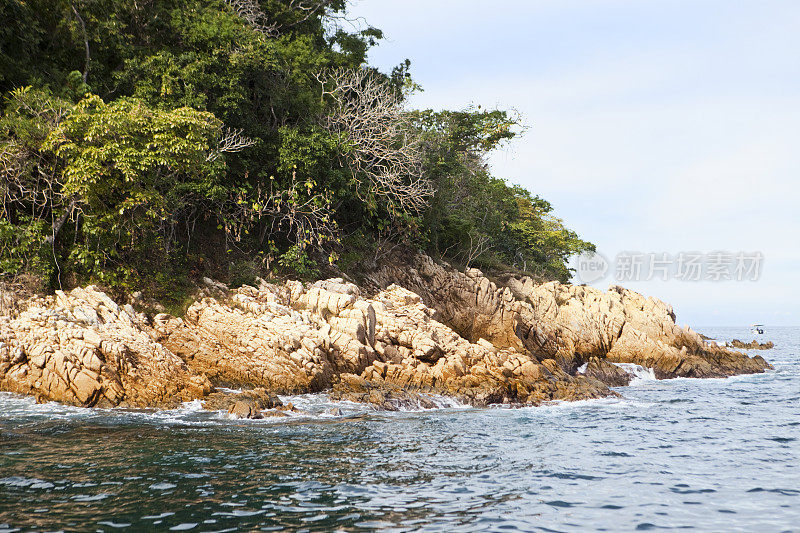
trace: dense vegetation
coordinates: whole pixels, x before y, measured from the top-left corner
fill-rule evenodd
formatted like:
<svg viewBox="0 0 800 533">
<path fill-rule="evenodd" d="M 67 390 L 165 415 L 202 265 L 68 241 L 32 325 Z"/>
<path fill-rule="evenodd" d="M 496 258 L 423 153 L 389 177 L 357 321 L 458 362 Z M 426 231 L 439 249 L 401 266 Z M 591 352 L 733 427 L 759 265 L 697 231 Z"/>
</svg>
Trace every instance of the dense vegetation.
<svg viewBox="0 0 800 533">
<path fill-rule="evenodd" d="M 3 96 L 0 133 L 0 277 L 42 284 L 43 289 L 94 281 L 121 292 L 144 288 L 162 297 L 175 297 L 193 278 L 207 274 L 237 283 L 272 270 L 309 277 L 331 264 L 346 270 L 376 262 L 397 246 L 416 246 L 456 264 L 498 269 L 516 268 L 563 280 L 568 277 L 566 258 L 590 247 L 552 215 L 549 203 L 490 174 L 485 155 L 515 135 L 519 121 L 505 112 L 474 109 L 455 112 L 407 111 L 403 103 L 415 88 L 407 61 L 386 74 L 367 65 L 367 51 L 383 37 L 379 29 L 348 23 L 344 0 L 0 0 L 0 92 Z"/>
</svg>

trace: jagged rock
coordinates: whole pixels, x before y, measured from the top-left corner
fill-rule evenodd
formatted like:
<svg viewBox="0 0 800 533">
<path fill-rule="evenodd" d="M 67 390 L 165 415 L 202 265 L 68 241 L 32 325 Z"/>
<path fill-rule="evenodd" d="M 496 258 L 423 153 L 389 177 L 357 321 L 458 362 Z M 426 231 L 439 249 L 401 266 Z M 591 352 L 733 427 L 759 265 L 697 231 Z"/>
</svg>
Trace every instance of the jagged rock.
<svg viewBox="0 0 800 533">
<path fill-rule="evenodd" d="M 535 403 L 550 399 L 600 397 L 610 393 L 605 387 L 584 377 L 573 377 L 558 369 L 550 371 L 529 356 L 511 349 L 498 350 L 486 341 L 474 345 L 434 318 L 435 312 L 424 305 L 418 295 L 394 284 L 370 299 L 362 299 L 351 285 L 334 280 L 307 285 L 291 281 L 281 286 L 261 283 L 259 288 L 243 287 L 232 293 L 223 301 L 207 297 L 189 307 L 185 320 L 159 315 L 153 320 L 158 340 L 182 358 L 193 371 L 206 375 L 216 384 L 265 387 L 272 391 L 290 393 L 325 390 L 336 384 L 342 392 L 341 375 L 356 375 L 375 386 L 393 390 L 390 403 L 372 393 L 371 403 L 393 405 L 401 390 L 414 395 L 421 393 L 449 394 L 471 403 L 483 405 L 496 402 Z"/>
<path fill-rule="evenodd" d="M 282 403 L 276 395 L 262 388 L 237 393 L 214 392 L 207 396 L 203 404 L 205 409 L 218 411 L 222 410 L 237 418 L 241 418 L 258 419 L 263 418 L 263 411 L 283 407 Z"/>
<path fill-rule="evenodd" d="M 462 274 L 419 253 L 398 259 L 369 274 L 367 291 L 338 278 L 309 284 L 294 281 L 228 290 L 226 286 L 208 279 L 183 319 L 161 313 L 150 319 L 128 305 L 120 306 L 93 286 L 46 298 L 16 299 L 0 313 L 0 388 L 76 405 L 97 406 L 165 407 L 196 398 L 206 399 L 207 408 L 225 410 L 238 417 L 262 417 L 264 410 L 278 408 L 273 394 L 314 392 L 330 389 L 335 397 L 372 403 L 386 409 L 432 405 L 434 395 L 447 395 L 478 406 L 498 403 L 535 405 L 546 401 L 596 398 L 615 394 L 607 387 L 626 384 L 629 376 L 611 363 L 633 363 L 652 368 L 658 378 L 679 376 L 708 377 L 762 371 L 770 366 L 760 357 L 752 358 L 705 341 L 689 328 L 677 327 L 672 309 L 664 303 L 615 286 L 608 291 L 508 277 L 500 287 L 474 268 Z M 236 395 L 212 392 L 212 386 L 237 386 L 263 389 Z M 585 373 L 576 372 L 585 363 Z"/>
<path fill-rule="evenodd" d="M 623 369 L 605 360 L 597 358 L 593 358 L 587 363 L 583 374 L 588 377 L 595 379 L 611 387 L 627 386 L 632 379 L 631 375 Z"/>
<path fill-rule="evenodd" d="M 538 283 L 527 277 L 520 278 L 508 277 L 500 287 L 474 268 L 463 273 L 435 262 L 427 255 L 411 253 L 386 263 L 369 277 L 379 288 L 399 284 L 419 294 L 424 302 L 438 311 L 439 319 L 467 339 L 476 342 L 483 339 L 498 348 L 508 348 L 533 355 L 538 360 L 553 359 L 570 374 L 594 357 L 620 363 L 633 363 L 653 368 L 657 377 L 722 377 L 736 374 L 761 372 L 771 366 L 759 357 L 751 358 L 708 342 L 691 329 L 677 326 L 672 308 L 663 302 L 617 286 L 604 291 L 590 287 L 567 285 L 556 282 Z"/>
<path fill-rule="evenodd" d="M 103 293 L 90 286 L 67 293 L 58 290 L 54 297 L 31 299 L 25 302 L 24 309 L 13 318 L 9 315 L 0 315 L 0 390 L 36 395 L 42 401 L 53 400 L 78 406 L 169 407 L 207 394 L 212 387 L 206 377 L 191 372 L 182 360 L 154 340 L 147 332 L 141 318 L 120 307 Z"/>
<path fill-rule="evenodd" d="M 12 316 L 16 314 L 18 310 L 18 303 L 26 295 L 21 291 L 13 290 L 0 281 L 0 315 Z"/>
<path fill-rule="evenodd" d="M 369 328 L 365 314 L 352 306 L 353 298 L 316 288 L 311 289 L 312 302 L 302 286 L 296 287 L 291 282 L 284 286 L 241 287 L 226 301 L 206 297 L 190 307 L 184 320 L 165 317 L 155 317 L 158 340 L 185 360 L 191 368 L 210 377 L 214 383 L 244 386 L 264 386 L 275 392 L 291 393 L 320 391 L 329 386 L 334 375 L 341 371 L 360 372 L 375 356 L 372 348 L 364 344 L 365 336 L 358 334 Z"/>
<path fill-rule="evenodd" d="M 391 411 L 436 408 L 438 405 L 434 400 L 430 393 L 415 391 L 411 389 L 382 383 L 375 383 L 353 374 L 341 375 L 341 380 L 332 390 L 331 397 L 336 400 L 350 401 L 370 404 L 379 409 Z"/>
<path fill-rule="evenodd" d="M 756 340 L 746 343 L 738 339 L 733 339 L 730 343 L 732 347 L 739 349 L 758 349 L 763 350 L 770 349 L 774 348 L 774 343 L 770 341 L 764 343 L 760 343 Z"/>
</svg>

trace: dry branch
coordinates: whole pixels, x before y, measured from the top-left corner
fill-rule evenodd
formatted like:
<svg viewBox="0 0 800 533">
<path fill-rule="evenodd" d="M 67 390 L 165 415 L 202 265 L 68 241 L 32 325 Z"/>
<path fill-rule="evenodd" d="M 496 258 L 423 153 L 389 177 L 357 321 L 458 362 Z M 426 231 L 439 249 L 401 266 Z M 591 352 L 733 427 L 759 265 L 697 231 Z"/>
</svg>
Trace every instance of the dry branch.
<svg viewBox="0 0 800 533">
<path fill-rule="evenodd" d="M 359 186 L 359 193 L 391 199 L 404 211 L 419 211 L 427 206 L 429 197 L 435 192 L 430 182 L 422 176 L 423 151 L 419 138 L 412 126 L 399 96 L 394 89 L 367 70 L 336 69 L 325 76 L 316 76 L 322 86 L 322 95 L 332 101 L 332 110 L 320 120 L 326 130 L 345 139 L 349 146 L 344 146 L 342 152 L 354 179 Z"/>
<path fill-rule="evenodd" d="M 224 153 L 232 153 L 239 152 L 256 144 L 256 140 L 243 135 L 243 129 L 225 128 L 216 149 L 211 151 L 207 157 L 207 161 L 215 161 Z"/>
<path fill-rule="evenodd" d="M 331 202 L 329 192 L 310 196 L 303 194 L 304 184 L 297 181 L 295 172 L 292 174 L 292 182 L 288 188 L 277 188 L 272 180 L 268 190 L 263 190 L 260 185 L 254 197 L 242 194 L 230 201 L 224 215 L 226 235 L 230 243 L 238 242 L 257 225 L 263 225 L 263 232 L 260 239 L 261 243 L 279 233 L 289 236 L 291 241 L 302 249 L 309 245 L 316 246 L 335 240 L 337 228 L 330 206 Z"/>
<path fill-rule="evenodd" d="M 229 7 L 241 18 L 255 30 L 268 37 L 276 37 L 284 30 L 302 23 L 317 15 L 326 15 L 329 7 L 333 4 L 333 0 L 292 0 L 287 3 L 287 9 L 295 12 L 296 16 L 292 22 L 282 24 L 272 18 L 264 12 L 257 0 L 225 0 Z"/>
</svg>

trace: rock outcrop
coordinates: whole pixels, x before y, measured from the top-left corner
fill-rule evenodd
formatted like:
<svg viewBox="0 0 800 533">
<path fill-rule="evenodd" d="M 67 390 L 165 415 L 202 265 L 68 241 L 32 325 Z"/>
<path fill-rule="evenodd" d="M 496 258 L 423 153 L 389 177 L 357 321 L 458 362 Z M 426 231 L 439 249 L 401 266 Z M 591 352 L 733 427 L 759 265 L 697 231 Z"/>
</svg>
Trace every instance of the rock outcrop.
<svg viewBox="0 0 800 533">
<path fill-rule="evenodd" d="M 760 343 L 755 340 L 748 342 L 744 342 L 738 339 L 733 339 L 730 343 L 731 346 L 736 349 L 765 350 L 774 348 L 774 344 L 771 340 L 765 343 Z"/>
<path fill-rule="evenodd" d="M 24 310 L 11 314 L 0 315 L 0 390 L 31 394 L 43 401 L 52 400 L 79 406 L 120 407 L 171 407 L 209 393 L 212 385 L 205 376 L 192 373 L 180 358 L 158 343 L 147 332 L 144 316 L 138 314 L 129 306 L 121 307 L 104 294 L 90 287 L 65 293 L 58 290 L 55 296 L 31 299 L 23 303 Z"/>
<path fill-rule="evenodd" d="M 336 398 L 371 403 L 390 410 L 406 405 L 429 406 L 436 395 L 446 395 L 474 405 L 496 404 L 535 405 L 547 401 L 595 398 L 616 394 L 607 387 L 626 385 L 631 377 L 615 363 L 631 363 L 653 368 L 658 378 L 679 376 L 712 377 L 762 371 L 770 366 L 760 357 L 752 358 L 705 341 L 690 329 L 676 326 L 673 310 L 663 302 L 614 286 L 609 291 L 508 277 L 498 285 L 473 268 L 464 274 L 417 253 L 386 265 L 369 275 L 370 294 L 338 278 L 306 284 L 296 281 L 230 290 L 210 280 L 182 319 L 162 313 L 151 318 L 127 305 L 122 307 L 93 287 L 24 300 L 5 298 L 0 315 L 0 390 L 36 395 L 40 399 L 85 406 L 169 407 L 191 399 L 203 399 L 208 407 L 246 418 L 259 418 L 265 410 L 282 408 L 275 394 L 329 391 Z M 241 387 L 253 390 L 239 395 L 217 390 L 213 387 Z"/>
<path fill-rule="evenodd" d="M 611 387 L 627 386 L 634 377 L 621 367 L 615 365 L 607 360 L 596 357 L 592 357 L 584 366 L 581 373 L 586 376 L 593 378 Z"/>
<path fill-rule="evenodd" d="M 263 411 L 274 409 L 292 409 L 291 406 L 284 406 L 280 399 L 275 394 L 261 388 L 236 393 L 214 392 L 204 398 L 204 407 L 209 410 L 216 411 L 222 411 L 235 418 L 259 419 L 263 417 Z"/>
<path fill-rule="evenodd" d="M 745 373 L 761 372 L 770 367 L 760 356 L 753 358 L 706 341 L 689 328 L 677 326 L 672 308 L 663 302 L 617 286 L 605 291 L 590 287 L 561 284 L 557 282 L 538 284 L 529 278 L 508 277 L 498 285 L 474 268 L 463 273 L 436 262 L 424 254 L 410 254 L 400 260 L 387 263 L 369 277 L 378 287 L 397 283 L 419 294 L 425 303 L 438 311 L 441 321 L 469 340 L 485 339 L 498 347 L 526 351 L 539 360 L 555 359 L 561 368 L 570 373 L 595 358 L 613 363 L 632 363 L 652 368 L 659 379 L 675 377 L 721 377 Z"/>
<path fill-rule="evenodd" d="M 495 403 L 539 403 L 547 400 L 603 397 L 611 393 L 605 386 L 583 376 L 569 376 L 553 360 L 541 362 L 513 348 L 499 349 L 484 339 L 473 344 L 433 318 L 435 312 L 423 304 L 419 296 L 394 284 L 370 299 L 361 297 L 358 287 L 339 280 L 329 280 L 306 286 L 293 280 L 283 285 L 261 284 L 260 288 L 242 287 L 225 299 L 205 298 L 192 305 L 183 320 L 162 315 L 155 316 L 156 339 L 184 360 L 195 373 L 206 375 L 216 384 L 262 387 L 281 393 L 311 392 L 334 388 L 337 397 L 369 402 L 387 407 L 404 394 L 411 394 L 416 402 L 421 394 L 446 394 L 476 405 Z M 376 391 L 390 392 L 389 398 Z"/>
</svg>

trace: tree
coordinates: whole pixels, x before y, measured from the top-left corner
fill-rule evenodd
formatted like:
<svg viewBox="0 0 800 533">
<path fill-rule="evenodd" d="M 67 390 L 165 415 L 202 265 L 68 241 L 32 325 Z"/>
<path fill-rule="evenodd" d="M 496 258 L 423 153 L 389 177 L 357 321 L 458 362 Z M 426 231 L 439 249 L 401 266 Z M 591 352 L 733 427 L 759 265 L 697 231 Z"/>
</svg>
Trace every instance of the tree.
<svg viewBox="0 0 800 533">
<path fill-rule="evenodd" d="M 552 215 L 552 205 L 519 186 L 511 186 L 504 180 L 492 175 L 486 161 L 487 154 L 515 136 L 519 125 L 519 117 L 500 110 L 485 111 L 479 108 L 458 112 L 446 111 L 442 112 L 424 111 L 415 114 L 415 123 L 421 134 L 425 155 L 425 171 L 437 189 L 430 208 L 425 212 L 422 225 L 427 235 L 429 252 L 465 267 L 476 265 L 492 270 L 517 269 L 531 272 L 542 278 L 551 278 L 567 281 L 569 277 L 567 262 L 570 256 L 593 247 L 564 226 L 562 221 Z"/>
<path fill-rule="evenodd" d="M 404 110 L 402 99 L 390 84 L 367 69 L 337 69 L 324 76 L 317 77 L 322 85 L 322 98 L 328 98 L 333 102 L 321 119 L 322 125 L 326 130 L 343 141 L 341 152 L 362 200 L 369 201 L 374 198 L 390 200 L 403 212 L 421 212 L 426 206 L 434 191 L 430 183 L 423 175 L 422 160 L 423 155 L 418 132 L 413 128 L 409 114 Z"/>
<path fill-rule="evenodd" d="M 49 91 L 22 87 L 8 94 L 6 109 L 0 121 L 0 276 L 6 280 L 15 280 L 24 277 L 49 281 L 57 267 L 55 240 L 65 221 L 64 213 L 72 204 L 62 192 L 62 177 L 63 167 L 54 155 L 42 149 L 47 137 L 60 126 L 71 110 L 71 103 L 52 95 Z"/>
<path fill-rule="evenodd" d="M 224 276 L 235 261 L 255 265 L 247 271 L 274 266 L 311 276 L 318 264 L 348 255 L 342 265 L 375 262 L 399 244 L 424 246 L 431 253 L 465 266 L 540 269 L 545 275 L 564 278 L 566 255 L 587 245 L 565 227 L 545 201 L 490 174 L 485 155 L 517 133 L 518 118 L 502 111 L 407 111 L 406 95 L 415 88 L 408 59 L 387 74 L 368 66 L 367 51 L 383 37 L 379 30 L 360 23 L 348 24 L 345 0 L 9 0 L 0 5 L 8 24 L 0 29 L 0 91 L 6 98 L 0 109 L 0 277 L 30 275 L 51 286 L 98 281 L 121 291 L 157 278 L 163 291 L 201 275 Z"/>
</svg>

